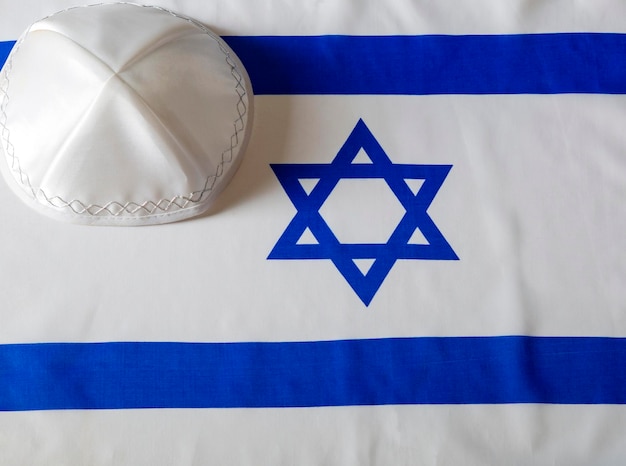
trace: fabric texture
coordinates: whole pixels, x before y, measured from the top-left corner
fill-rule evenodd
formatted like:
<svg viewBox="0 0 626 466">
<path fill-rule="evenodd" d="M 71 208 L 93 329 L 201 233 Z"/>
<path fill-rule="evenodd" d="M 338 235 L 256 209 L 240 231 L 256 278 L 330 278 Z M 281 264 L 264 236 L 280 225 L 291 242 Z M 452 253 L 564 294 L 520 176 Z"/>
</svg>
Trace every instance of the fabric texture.
<svg viewBox="0 0 626 466">
<path fill-rule="evenodd" d="M 147 228 L 88 228 L 50 220 L 22 204 L 6 183 L 0 183 L 3 218 L 0 234 L 0 464 L 120 464 L 381 465 L 622 464 L 625 458 L 626 412 L 626 295 L 626 172 L 624 120 L 626 116 L 626 5 L 616 0 L 577 2 L 419 0 L 306 2 L 162 0 L 157 5 L 195 19 L 218 33 L 248 69 L 254 94 L 254 127 L 239 171 L 204 217 Z M 67 0 L 21 2 L 19 7 L 0 0 L 0 56 L 7 56 L 28 24 L 79 3 Z"/>
</svg>

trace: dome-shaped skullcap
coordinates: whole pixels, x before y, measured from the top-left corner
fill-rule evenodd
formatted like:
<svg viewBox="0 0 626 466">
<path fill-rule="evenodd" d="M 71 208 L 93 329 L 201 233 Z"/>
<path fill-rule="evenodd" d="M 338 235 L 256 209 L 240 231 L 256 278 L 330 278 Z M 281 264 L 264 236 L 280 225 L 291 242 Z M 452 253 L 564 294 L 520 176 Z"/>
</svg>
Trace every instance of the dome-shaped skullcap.
<svg viewBox="0 0 626 466">
<path fill-rule="evenodd" d="M 54 218 L 84 224 L 135 225 L 166 223 L 198 215 L 206 210 L 236 170 L 248 140 L 252 121 L 252 92 L 245 70 L 231 49 L 216 35 L 200 23 L 160 8 L 118 3 L 74 8 L 55 14 L 32 25 L 16 43 L 0 75 L 0 163 L 4 175 L 13 190 L 33 208 Z"/>
</svg>

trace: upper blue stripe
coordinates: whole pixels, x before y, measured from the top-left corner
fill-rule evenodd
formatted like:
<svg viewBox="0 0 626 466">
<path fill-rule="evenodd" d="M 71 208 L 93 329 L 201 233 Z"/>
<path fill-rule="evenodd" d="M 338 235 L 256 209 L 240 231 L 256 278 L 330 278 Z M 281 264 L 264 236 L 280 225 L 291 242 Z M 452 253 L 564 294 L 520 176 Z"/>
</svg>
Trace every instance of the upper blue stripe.
<svg viewBox="0 0 626 466">
<path fill-rule="evenodd" d="M 248 68 L 256 94 L 525 94 L 592 93 L 621 94 L 626 92 L 626 34 L 561 33 L 552 34 L 445 36 L 441 35 L 415 36 L 224 37 Z"/>
<path fill-rule="evenodd" d="M 400 94 L 415 95 L 438 94 L 540 94 L 583 93 L 626 94 L 626 35 L 607 33 L 557 33 L 553 34 L 489 35 L 367 36 L 230 36 L 224 38 L 242 60 L 248 71 L 256 94 Z M 0 43 L 0 64 L 13 43 Z"/>
<path fill-rule="evenodd" d="M 401 404 L 551 403 L 572 404 L 626 404 L 626 339 L 579 337 L 512 337 L 421 338 L 275 343 L 90 343 L 0 345 L 0 410 L 172 408 L 297 407 Z"/>
<path fill-rule="evenodd" d="M 6 60 L 11 50 L 15 43 L 15 42 L 11 41 L 9 42 L 0 42 L 0 67 L 2 67 Z"/>
</svg>

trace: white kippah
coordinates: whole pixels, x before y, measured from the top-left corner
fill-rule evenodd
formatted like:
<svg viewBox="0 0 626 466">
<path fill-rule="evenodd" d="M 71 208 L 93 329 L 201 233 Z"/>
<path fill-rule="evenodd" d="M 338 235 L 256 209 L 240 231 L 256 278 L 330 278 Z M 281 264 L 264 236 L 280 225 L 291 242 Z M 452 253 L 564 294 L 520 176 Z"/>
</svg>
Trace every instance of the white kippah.
<svg viewBox="0 0 626 466">
<path fill-rule="evenodd" d="M 33 208 L 54 218 L 77 223 L 113 225 L 138 225 L 166 223 L 198 215 L 206 210 L 237 169 L 252 127 L 252 92 L 245 69 L 233 52 L 219 37 L 197 22 L 160 8 L 118 3 L 68 9 L 37 22 L 24 33 L 13 49 L 0 75 L 0 166 L 11 188 Z"/>
</svg>

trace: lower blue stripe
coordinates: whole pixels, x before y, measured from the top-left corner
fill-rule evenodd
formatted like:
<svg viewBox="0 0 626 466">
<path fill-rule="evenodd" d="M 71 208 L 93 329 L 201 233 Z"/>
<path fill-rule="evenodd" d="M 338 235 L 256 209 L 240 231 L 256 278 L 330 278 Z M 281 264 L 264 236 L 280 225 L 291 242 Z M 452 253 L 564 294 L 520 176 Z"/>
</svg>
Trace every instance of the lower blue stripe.
<svg viewBox="0 0 626 466">
<path fill-rule="evenodd" d="M 171 408 L 298 407 L 403 404 L 554 403 L 567 404 L 626 404 L 626 339 L 585 337 L 509 337 L 413 338 L 277 343 L 68 343 L 0 345 L 0 410 Z"/>
<path fill-rule="evenodd" d="M 448 35 L 406 36 L 228 36 L 224 38 L 242 60 L 248 71 L 256 94 L 401 94 L 414 95 L 437 94 L 526 94 L 591 93 L 626 94 L 626 35 L 610 33 L 556 33 L 552 34 L 485 35 L 452 36 Z M 0 65 L 4 60 L 14 42 L 0 43 Z"/>
</svg>

